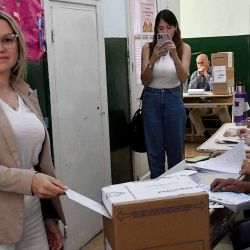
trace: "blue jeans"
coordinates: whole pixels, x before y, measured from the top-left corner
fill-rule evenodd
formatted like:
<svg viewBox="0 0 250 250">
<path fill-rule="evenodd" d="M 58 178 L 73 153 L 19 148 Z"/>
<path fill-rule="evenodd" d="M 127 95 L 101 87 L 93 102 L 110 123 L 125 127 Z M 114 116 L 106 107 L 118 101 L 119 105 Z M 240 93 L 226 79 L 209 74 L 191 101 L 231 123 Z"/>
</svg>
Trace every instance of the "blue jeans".
<svg viewBox="0 0 250 250">
<path fill-rule="evenodd" d="M 183 159 L 184 141 L 186 126 L 186 114 L 183 101 L 182 90 L 180 86 L 172 89 L 157 89 L 146 87 L 144 90 L 142 105 L 142 111 L 144 126 L 145 140 L 146 144 L 149 167 L 151 174 L 151 178 L 156 178 L 165 172 L 165 154 L 167 154 L 168 167 L 170 168 L 174 166 Z"/>
</svg>

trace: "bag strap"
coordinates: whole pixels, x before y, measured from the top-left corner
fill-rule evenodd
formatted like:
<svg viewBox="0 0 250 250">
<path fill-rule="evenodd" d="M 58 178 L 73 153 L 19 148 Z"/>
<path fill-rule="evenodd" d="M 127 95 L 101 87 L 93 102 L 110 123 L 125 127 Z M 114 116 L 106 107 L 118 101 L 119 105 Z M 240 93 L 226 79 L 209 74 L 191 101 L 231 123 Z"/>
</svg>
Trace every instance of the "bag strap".
<svg viewBox="0 0 250 250">
<path fill-rule="evenodd" d="M 142 93 L 139 99 L 139 103 L 140 101 L 139 106 L 140 111 L 142 107 L 143 93 L 144 95 L 144 89 L 143 89 Z"/>
<path fill-rule="evenodd" d="M 142 101 L 143 99 L 144 90 L 143 88 L 142 93 L 139 100 Z"/>
</svg>

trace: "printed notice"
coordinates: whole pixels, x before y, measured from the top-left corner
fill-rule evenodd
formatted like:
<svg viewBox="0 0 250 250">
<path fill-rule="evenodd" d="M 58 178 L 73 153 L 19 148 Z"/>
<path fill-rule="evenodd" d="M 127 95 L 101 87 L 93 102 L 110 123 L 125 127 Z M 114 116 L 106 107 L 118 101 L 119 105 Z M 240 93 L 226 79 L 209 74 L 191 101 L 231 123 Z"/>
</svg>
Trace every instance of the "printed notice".
<svg viewBox="0 0 250 250">
<path fill-rule="evenodd" d="M 226 77 L 226 66 L 213 66 L 213 71 L 214 83 L 225 83 L 227 82 Z"/>
</svg>

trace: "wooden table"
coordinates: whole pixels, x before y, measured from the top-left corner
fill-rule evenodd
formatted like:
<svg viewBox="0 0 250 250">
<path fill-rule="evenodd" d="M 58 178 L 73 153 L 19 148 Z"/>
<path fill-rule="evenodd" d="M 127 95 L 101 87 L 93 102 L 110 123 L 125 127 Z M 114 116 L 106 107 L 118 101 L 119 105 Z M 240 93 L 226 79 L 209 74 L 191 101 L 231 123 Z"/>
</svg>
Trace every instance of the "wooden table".
<svg viewBox="0 0 250 250">
<path fill-rule="evenodd" d="M 211 92 L 205 92 L 205 94 L 195 95 L 191 95 L 187 93 L 183 93 L 183 97 L 185 108 L 196 108 L 198 107 L 203 108 L 201 107 L 215 108 L 221 106 L 231 106 L 233 103 L 233 99 L 234 95 L 233 94 L 223 95 L 215 95 Z"/>
<path fill-rule="evenodd" d="M 222 95 L 215 95 L 211 92 L 207 92 L 203 93 L 205 94 L 193 95 L 187 93 L 183 93 L 184 107 L 190 110 L 190 109 L 195 108 L 216 108 L 222 106 L 232 106 L 234 99 L 234 94 Z M 191 128 L 191 141 L 193 141 L 194 133 L 194 127 L 191 121 L 190 120 Z M 233 118 L 232 116 L 232 120 L 233 122 Z"/>
</svg>

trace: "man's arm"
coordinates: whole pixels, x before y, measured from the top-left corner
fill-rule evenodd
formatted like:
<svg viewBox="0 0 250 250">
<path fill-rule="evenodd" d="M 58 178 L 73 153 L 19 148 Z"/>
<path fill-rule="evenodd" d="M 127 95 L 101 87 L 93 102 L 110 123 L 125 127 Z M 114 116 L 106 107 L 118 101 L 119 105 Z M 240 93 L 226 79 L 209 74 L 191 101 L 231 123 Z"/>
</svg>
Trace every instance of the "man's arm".
<svg viewBox="0 0 250 250">
<path fill-rule="evenodd" d="M 210 188 L 210 190 L 213 192 L 218 192 L 216 191 L 224 192 L 228 192 L 245 193 L 249 193 L 250 191 L 250 183 L 246 181 L 243 181 L 235 179 L 230 178 L 226 179 L 217 178 L 211 183 Z"/>
<path fill-rule="evenodd" d="M 197 75 L 197 71 L 193 72 L 193 73 L 190 78 L 190 83 L 189 81 L 188 89 L 206 89 L 209 84 L 209 82 L 210 76 L 206 77 L 200 76 Z"/>
</svg>

